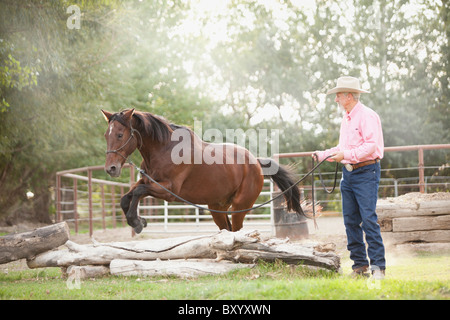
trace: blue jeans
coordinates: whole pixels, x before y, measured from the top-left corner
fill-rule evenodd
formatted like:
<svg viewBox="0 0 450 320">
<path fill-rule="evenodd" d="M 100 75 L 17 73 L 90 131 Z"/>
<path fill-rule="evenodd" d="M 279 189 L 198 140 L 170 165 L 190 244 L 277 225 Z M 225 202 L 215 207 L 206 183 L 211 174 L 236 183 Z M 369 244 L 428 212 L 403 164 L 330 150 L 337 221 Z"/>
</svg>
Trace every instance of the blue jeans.
<svg viewBox="0 0 450 320">
<path fill-rule="evenodd" d="M 347 236 L 347 248 L 350 252 L 350 258 L 354 261 L 353 269 L 369 265 L 367 255 L 368 254 L 371 266 L 377 266 L 380 270 L 385 270 L 385 251 L 380 231 L 380 227 L 377 221 L 376 206 L 378 195 L 378 190 L 381 172 L 380 163 L 376 163 L 353 170 L 351 173 L 343 167 L 343 172 L 340 187 L 342 198 L 343 215 Z M 366 246 L 364 242 L 363 231 L 368 245 L 367 253 L 366 255 Z"/>
</svg>

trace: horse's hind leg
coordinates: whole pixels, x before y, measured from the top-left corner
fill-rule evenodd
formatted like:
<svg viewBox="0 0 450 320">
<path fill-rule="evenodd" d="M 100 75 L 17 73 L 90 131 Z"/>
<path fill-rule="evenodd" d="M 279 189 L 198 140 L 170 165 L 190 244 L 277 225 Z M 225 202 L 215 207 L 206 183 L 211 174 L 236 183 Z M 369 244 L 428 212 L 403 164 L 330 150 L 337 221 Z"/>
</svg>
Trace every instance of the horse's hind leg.
<svg viewBox="0 0 450 320">
<path fill-rule="evenodd" d="M 252 176 L 248 176 L 247 179 L 244 179 L 241 185 L 236 192 L 232 202 L 232 207 L 231 211 L 237 211 L 252 208 L 260 193 L 261 192 L 264 180 L 264 177 L 257 172 Z M 243 222 L 246 214 L 252 210 L 241 212 L 232 214 L 232 232 L 239 231 L 243 226 Z"/>
<path fill-rule="evenodd" d="M 219 228 L 221 230 L 225 229 L 226 230 L 230 231 L 232 230 L 232 226 L 227 214 L 225 213 L 219 213 L 211 212 L 213 219 L 215 223 Z M 223 211 L 227 211 L 229 207 L 229 205 L 225 206 L 213 205 L 208 205 L 208 208 L 215 210 Z"/>
<path fill-rule="evenodd" d="M 232 215 L 232 231 L 234 232 L 238 231 L 243 228 L 243 223 L 245 216 L 249 211 L 246 211 L 248 212 L 244 212 L 235 214 Z"/>
</svg>

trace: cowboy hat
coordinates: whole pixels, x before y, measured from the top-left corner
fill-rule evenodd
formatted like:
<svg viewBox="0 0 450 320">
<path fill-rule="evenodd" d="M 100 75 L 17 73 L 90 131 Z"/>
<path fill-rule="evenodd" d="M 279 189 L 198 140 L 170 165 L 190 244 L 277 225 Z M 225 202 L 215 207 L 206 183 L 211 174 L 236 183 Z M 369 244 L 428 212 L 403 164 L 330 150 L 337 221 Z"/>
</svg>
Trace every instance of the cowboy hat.
<svg viewBox="0 0 450 320">
<path fill-rule="evenodd" d="M 361 89 L 360 81 L 356 78 L 348 76 L 344 76 L 337 79 L 337 83 L 336 87 L 327 91 L 327 95 L 329 94 L 341 92 L 348 92 L 365 93 L 369 93 L 371 92 Z"/>
</svg>

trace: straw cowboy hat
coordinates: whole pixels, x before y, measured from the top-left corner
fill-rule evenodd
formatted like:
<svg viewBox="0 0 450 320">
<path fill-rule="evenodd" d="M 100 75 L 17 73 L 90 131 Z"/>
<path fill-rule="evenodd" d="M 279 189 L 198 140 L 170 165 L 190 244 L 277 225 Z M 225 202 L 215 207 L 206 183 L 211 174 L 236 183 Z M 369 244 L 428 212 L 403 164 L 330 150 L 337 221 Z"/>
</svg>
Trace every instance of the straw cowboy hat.
<svg viewBox="0 0 450 320">
<path fill-rule="evenodd" d="M 361 87 L 359 79 L 352 77 L 348 76 L 344 76 L 337 79 L 337 83 L 336 87 L 327 91 L 327 95 L 329 94 L 341 92 L 348 92 L 365 93 L 369 93 L 371 92 L 361 89 Z"/>
</svg>

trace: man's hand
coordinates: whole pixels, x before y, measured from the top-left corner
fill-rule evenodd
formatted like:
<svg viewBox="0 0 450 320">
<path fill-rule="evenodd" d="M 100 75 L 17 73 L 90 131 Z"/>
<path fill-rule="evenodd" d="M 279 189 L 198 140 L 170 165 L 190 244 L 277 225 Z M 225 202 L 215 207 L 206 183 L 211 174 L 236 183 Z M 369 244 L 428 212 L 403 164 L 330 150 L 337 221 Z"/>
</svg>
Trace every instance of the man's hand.
<svg viewBox="0 0 450 320">
<path fill-rule="evenodd" d="M 344 158 L 344 153 L 340 151 L 336 153 L 329 159 L 331 159 L 337 162 L 341 162 Z"/>
</svg>

